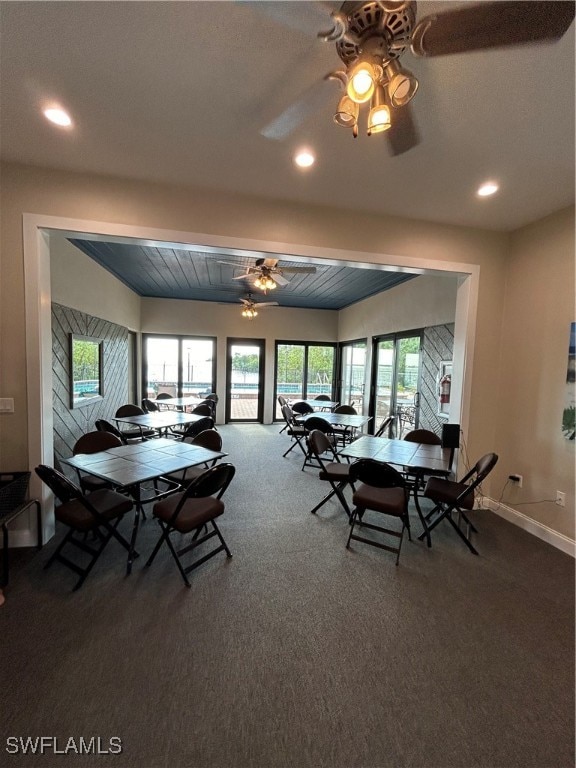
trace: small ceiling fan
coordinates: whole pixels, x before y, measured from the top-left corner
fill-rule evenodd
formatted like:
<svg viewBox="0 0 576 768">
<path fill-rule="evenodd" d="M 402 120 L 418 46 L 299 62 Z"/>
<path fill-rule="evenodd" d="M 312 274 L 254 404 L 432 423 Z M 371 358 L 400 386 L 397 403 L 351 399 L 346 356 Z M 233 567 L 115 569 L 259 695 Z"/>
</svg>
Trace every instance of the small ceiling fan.
<svg viewBox="0 0 576 768">
<path fill-rule="evenodd" d="M 279 306 L 279 302 L 255 302 L 252 297 L 252 293 L 248 293 L 246 298 L 241 298 L 240 300 L 243 306 L 242 312 L 242 316 L 251 320 L 255 318 L 258 314 L 258 309 L 275 306 Z"/>
<path fill-rule="evenodd" d="M 352 129 L 353 135 L 357 136 L 360 108 L 365 103 L 369 108 L 367 127 L 368 135 L 385 131 L 391 155 L 400 155 L 419 143 L 418 131 L 411 113 L 410 103 L 418 88 L 418 80 L 398 62 L 408 48 L 416 57 L 430 57 L 541 42 L 552 42 L 560 39 L 571 25 L 575 12 L 575 3 L 571 0 L 500 0 L 478 3 L 459 4 L 443 13 L 427 15 L 416 21 L 416 3 L 412 0 L 346 0 L 339 10 L 331 10 L 332 29 L 317 34 L 323 41 L 335 43 L 337 54 L 345 68 L 329 73 L 306 91 L 302 98 L 291 105 L 260 131 L 265 137 L 280 140 L 286 138 L 313 112 L 319 109 L 327 95 L 326 82 L 337 81 L 343 89 L 334 117 L 335 123 Z M 284 4 L 275 2 L 277 20 Z M 331 4 L 318 3 L 325 9 Z"/>
<path fill-rule="evenodd" d="M 238 280 L 246 279 L 250 280 L 255 287 L 261 290 L 265 293 L 269 290 L 275 289 L 278 285 L 283 286 L 287 285 L 289 281 L 284 277 L 284 274 L 312 274 L 316 273 L 316 267 L 311 266 L 301 267 L 286 267 L 280 266 L 277 259 L 270 258 L 266 259 L 261 258 L 256 260 L 254 266 L 248 266 L 245 273 L 231 279 Z M 224 261 L 219 261 L 219 263 L 231 266 L 240 267 L 236 263 Z"/>
</svg>

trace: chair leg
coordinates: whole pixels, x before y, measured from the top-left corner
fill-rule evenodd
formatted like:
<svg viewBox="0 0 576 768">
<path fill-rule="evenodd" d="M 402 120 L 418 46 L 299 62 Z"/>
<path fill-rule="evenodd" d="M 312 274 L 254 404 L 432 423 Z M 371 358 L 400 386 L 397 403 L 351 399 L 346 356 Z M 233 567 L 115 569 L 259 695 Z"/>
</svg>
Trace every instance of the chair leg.
<svg viewBox="0 0 576 768">
<path fill-rule="evenodd" d="M 459 527 L 453 519 L 450 513 L 446 514 L 446 518 L 452 526 L 458 535 L 473 554 L 478 555 L 478 551 L 474 547 L 468 538 Z"/>
</svg>

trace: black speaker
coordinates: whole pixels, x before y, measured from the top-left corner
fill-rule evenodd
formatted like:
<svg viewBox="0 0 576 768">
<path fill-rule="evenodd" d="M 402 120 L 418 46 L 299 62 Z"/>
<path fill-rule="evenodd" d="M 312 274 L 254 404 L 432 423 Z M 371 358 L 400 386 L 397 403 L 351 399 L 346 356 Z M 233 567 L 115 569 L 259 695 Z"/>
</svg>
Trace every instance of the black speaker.
<svg viewBox="0 0 576 768">
<path fill-rule="evenodd" d="M 457 449 L 459 448 L 460 432 L 460 424 L 444 424 L 442 427 L 442 431 L 441 444 L 443 448 Z"/>
</svg>

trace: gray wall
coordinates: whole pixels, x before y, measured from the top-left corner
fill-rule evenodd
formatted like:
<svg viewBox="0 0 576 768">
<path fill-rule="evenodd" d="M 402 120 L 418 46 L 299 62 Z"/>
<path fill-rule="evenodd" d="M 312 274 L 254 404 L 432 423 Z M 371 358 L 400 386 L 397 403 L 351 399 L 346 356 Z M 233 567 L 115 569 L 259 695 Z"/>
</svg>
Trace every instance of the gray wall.
<svg viewBox="0 0 576 768">
<path fill-rule="evenodd" d="M 110 419 L 120 405 L 128 402 L 129 363 L 128 330 L 121 326 L 64 306 L 52 303 L 53 402 L 54 434 L 54 456 L 56 461 L 62 457 L 72 455 L 73 446 L 81 435 L 93 430 L 95 421 L 100 418 Z M 103 399 L 92 404 L 72 409 L 70 405 L 70 333 L 94 337 L 103 340 Z"/>
<path fill-rule="evenodd" d="M 420 403 L 419 427 L 433 431 L 440 435 L 442 430 L 442 425 L 448 421 L 437 416 L 438 404 L 436 390 L 436 379 L 441 361 L 452 360 L 453 354 L 454 330 L 454 323 L 424 328 L 422 351 L 422 369 L 420 385 L 421 398 Z"/>
</svg>

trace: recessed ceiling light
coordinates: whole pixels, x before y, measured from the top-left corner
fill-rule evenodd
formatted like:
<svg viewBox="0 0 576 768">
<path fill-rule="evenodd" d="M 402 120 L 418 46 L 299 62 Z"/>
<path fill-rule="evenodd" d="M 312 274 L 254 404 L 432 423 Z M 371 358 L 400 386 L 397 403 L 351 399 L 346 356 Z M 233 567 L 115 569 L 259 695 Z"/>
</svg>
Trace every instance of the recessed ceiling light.
<svg viewBox="0 0 576 768">
<path fill-rule="evenodd" d="M 294 158 L 295 163 L 301 168 L 308 168 L 313 165 L 315 161 L 315 157 L 311 151 L 307 150 L 301 150 L 297 152 Z"/>
<path fill-rule="evenodd" d="M 489 196 L 494 194 L 499 190 L 499 185 L 495 182 L 490 181 L 485 183 L 479 187 L 477 191 L 477 195 L 483 197 Z"/>
<path fill-rule="evenodd" d="M 44 116 L 50 121 L 55 124 L 62 127 L 68 127 L 72 125 L 72 121 L 70 117 L 67 112 L 60 108 L 48 108 L 43 111 Z"/>
</svg>

